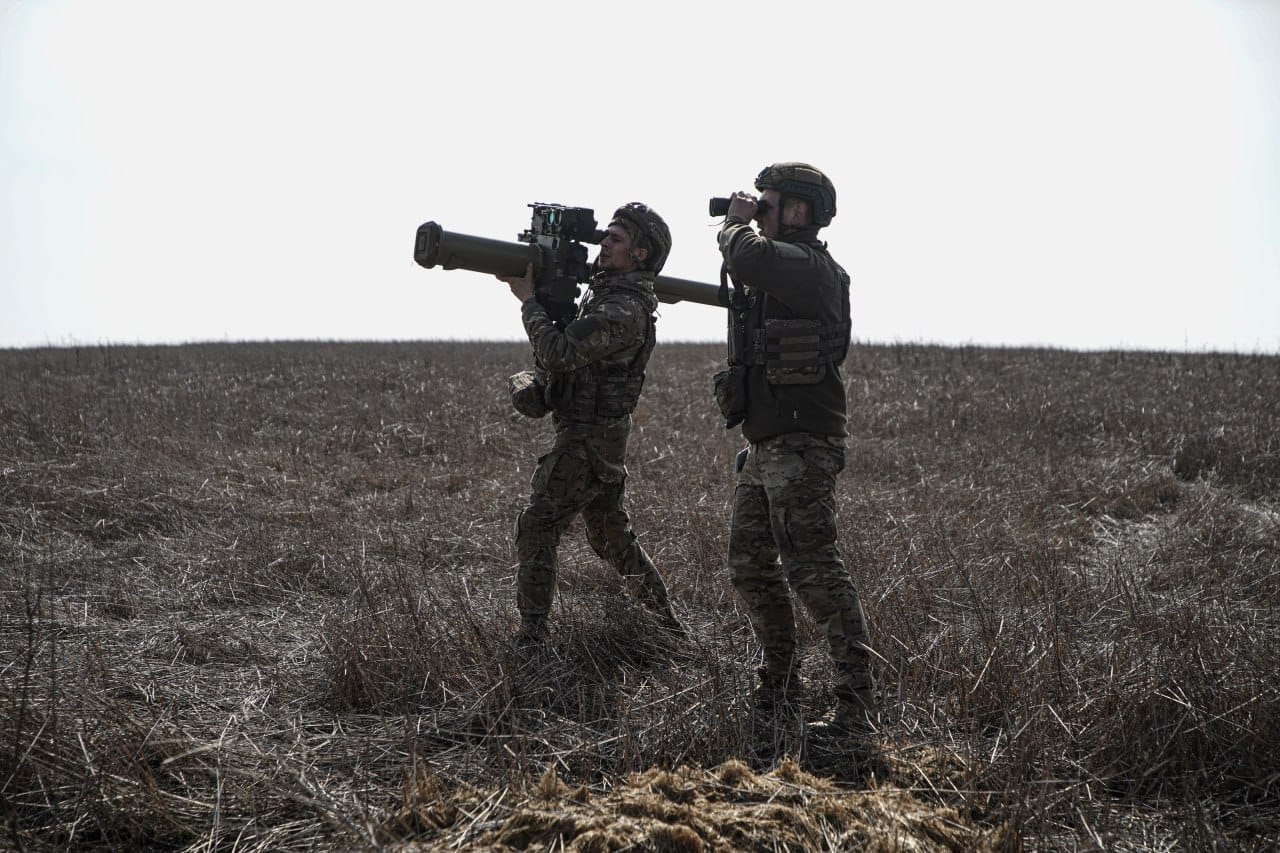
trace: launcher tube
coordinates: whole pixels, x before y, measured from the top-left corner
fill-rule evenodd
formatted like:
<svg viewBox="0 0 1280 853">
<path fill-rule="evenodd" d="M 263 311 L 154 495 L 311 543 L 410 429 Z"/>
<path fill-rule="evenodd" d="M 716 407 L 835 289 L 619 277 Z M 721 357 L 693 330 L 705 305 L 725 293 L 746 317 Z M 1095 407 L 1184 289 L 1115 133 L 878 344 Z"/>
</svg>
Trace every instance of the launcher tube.
<svg viewBox="0 0 1280 853">
<path fill-rule="evenodd" d="M 510 242 L 444 231 L 435 221 L 420 225 L 416 235 L 414 255 L 415 261 L 424 268 L 463 269 L 498 275 L 522 275 L 531 261 L 534 265 L 535 278 L 542 268 L 542 253 L 536 245 L 519 242 Z M 655 293 L 664 304 L 687 301 L 716 306 L 720 305 L 718 287 L 697 281 L 658 275 L 655 281 Z"/>
</svg>

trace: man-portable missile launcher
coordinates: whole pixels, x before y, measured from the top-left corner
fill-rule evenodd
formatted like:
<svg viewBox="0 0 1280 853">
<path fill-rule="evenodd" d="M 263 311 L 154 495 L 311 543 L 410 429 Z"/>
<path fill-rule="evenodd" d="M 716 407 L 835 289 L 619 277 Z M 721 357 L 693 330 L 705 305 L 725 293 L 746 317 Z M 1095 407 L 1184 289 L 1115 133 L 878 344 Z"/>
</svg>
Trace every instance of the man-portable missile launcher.
<svg viewBox="0 0 1280 853">
<path fill-rule="evenodd" d="M 438 223 L 431 221 L 422 224 L 416 232 L 414 260 L 425 268 L 462 269 L 504 276 L 521 276 L 532 263 L 536 297 L 553 321 L 563 325 L 573 318 L 581 285 L 589 280 L 591 272 L 586 244 L 599 244 L 606 232 L 598 228 L 592 209 L 547 203 L 533 203 L 530 227 L 519 235 L 516 243 L 445 231 Z M 660 301 L 667 303 L 686 301 L 709 305 L 723 305 L 719 287 L 695 281 L 660 275 L 655 278 L 655 291 Z"/>
</svg>

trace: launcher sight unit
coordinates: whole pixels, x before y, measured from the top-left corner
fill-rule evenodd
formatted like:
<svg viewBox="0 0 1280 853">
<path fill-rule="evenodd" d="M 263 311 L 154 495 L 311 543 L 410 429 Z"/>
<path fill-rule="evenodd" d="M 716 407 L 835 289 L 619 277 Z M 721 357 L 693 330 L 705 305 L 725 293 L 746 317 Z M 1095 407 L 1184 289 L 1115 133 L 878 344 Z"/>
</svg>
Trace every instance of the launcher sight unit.
<svg viewBox="0 0 1280 853">
<path fill-rule="evenodd" d="M 438 223 L 429 220 L 417 229 L 414 252 L 414 260 L 424 268 L 462 269 L 505 276 L 522 276 L 532 262 L 536 297 L 553 321 L 562 326 L 573 318 L 581 285 L 589 280 L 591 273 L 586 244 L 599 244 L 604 236 L 591 209 L 544 203 L 529 204 L 532 211 L 530 227 L 518 235 L 515 243 L 444 231 Z M 655 281 L 655 291 L 660 301 L 670 303 L 686 300 L 709 305 L 721 305 L 718 287 L 709 284 L 659 275 Z"/>
</svg>

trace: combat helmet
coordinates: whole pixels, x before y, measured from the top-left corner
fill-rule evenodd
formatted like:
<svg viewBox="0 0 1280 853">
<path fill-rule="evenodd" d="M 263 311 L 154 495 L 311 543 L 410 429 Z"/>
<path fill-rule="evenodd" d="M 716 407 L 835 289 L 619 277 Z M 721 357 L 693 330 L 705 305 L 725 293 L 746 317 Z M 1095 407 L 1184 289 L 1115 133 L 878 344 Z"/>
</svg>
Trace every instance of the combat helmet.
<svg viewBox="0 0 1280 853">
<path fill-rule="evenodd" d="M 665 221 L 651 208 L 641 202 L 630 202 L 617 209 L 613 214 L 611 221 L 620 223 L 629 231 L 633 238 L 649 249 L 644 266 L 655 273 L 660 272 L 672 247 L 671 233 Z"/>
<path fill-rule="evenodd" d="M 810 165 L 798 162 L 782 162 L 767 166 L 760 172 L 755 181 L 756 190 L 775 189 L 783 196 L 793 196 L 805 199 L 811 203 L 814 225 L 821 227 L 828 226 L 836 213 L 836 192 L 833 184 L 824 173 Z"/>
</svg>

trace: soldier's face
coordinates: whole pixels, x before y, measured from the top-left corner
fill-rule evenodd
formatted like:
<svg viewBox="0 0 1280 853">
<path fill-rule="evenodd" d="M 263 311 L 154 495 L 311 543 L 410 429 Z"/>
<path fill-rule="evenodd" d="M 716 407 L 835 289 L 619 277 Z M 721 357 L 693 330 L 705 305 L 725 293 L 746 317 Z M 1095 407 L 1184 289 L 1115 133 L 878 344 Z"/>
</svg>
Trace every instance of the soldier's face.
<svg viewBox="0 0 1280 853">
<path fill-rule="evenodd" d="M 773 240 L 779 236 L 779 214 L 780 192 L 775 189 L 764 189 L 760 197 L 761 201 L 768 202 L 763 216 L 757 214 L 757 221 L 762 235 Z"/>
<path fill-rule="evenodd" d="M 601 242 L 596 264 L 600 269 L 615 272 L 626 272 L 639 269 L 643 260 L 643 250 L 635 250 L 631 235 L 628 230 L 619 224 L 611 223 L 606 230 L 605 236 Z"/>
</svg>

